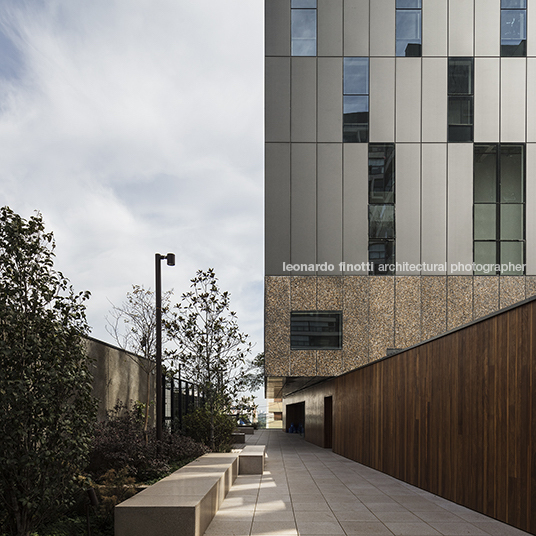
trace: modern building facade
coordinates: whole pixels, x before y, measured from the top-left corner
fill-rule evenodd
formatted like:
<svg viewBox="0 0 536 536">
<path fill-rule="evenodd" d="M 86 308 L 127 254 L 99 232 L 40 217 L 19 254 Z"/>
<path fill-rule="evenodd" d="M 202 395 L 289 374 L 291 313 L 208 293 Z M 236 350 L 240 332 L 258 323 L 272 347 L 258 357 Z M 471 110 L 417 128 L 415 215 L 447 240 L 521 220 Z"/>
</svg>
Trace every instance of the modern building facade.
<svg viewBox="0 0 536 536">
<path fill-rule="evenodd" d="M 455 328 L 536 294 L 536 3 L 532 0 L 266 0 L 266 105 L 265 348 L 268 397 L 277 397 L 324 377 L 337 376 Z"/>
</svg>

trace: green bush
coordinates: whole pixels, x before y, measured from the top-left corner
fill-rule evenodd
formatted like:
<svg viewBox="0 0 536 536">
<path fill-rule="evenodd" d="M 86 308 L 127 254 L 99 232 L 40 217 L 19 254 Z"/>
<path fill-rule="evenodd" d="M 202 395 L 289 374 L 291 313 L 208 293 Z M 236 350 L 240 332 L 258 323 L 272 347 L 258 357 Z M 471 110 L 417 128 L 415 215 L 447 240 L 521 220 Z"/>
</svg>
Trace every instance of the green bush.
<svg viewBox="0 0 536 536">
<path fill-rule="evenodd" d="M 134 405 L 130 410 L 120 402 L 108 415 L 107 421 L 97 423 L 95 427 L 95 435 L 90 456 L 89 472 L 95 479 L 99 479 L 108 471 L 112 469 L 118 472 L 127 469 L 130 476 L 134 477 L 138 483 L 156 479 L 169 473 L 173 464 L 182 460 L 194 459 L 209 451 L 206 447 L 190 438 L 164 429 L 162 441 L 156 440 L 156 433 L 154 429 L 149 430 L 146 442 L 143 427 L 143 419 L 138 409 Z"/>
<path fill-rule="evenodd" d="M 193 412 L 183 417 L 183 433 L 194 440 L 207 446 L 211 444 L 210 437 L 211 424 L 212 414 L 205 408 L 198 408 Z M 214 442 L 216 452 L 229 452 L 232 447 L 232 435 L 235 425 L 234 420 L 224 413 L 216 412 L 214 415 Z"/>
</svg>

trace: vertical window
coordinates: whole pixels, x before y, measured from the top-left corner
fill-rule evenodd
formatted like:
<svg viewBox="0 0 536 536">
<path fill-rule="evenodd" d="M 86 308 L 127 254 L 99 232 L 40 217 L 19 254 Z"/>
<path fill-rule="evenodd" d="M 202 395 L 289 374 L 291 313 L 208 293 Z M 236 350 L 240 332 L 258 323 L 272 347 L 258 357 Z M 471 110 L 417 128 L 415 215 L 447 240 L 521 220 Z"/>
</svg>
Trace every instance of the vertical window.
<svg viewBox="0 0 536 536">
<path fill-rule="evenodd" d="M 394 157 L 395 149 L 394 144 L 369 144 L 369 171 L 368 175 L 369 187 L 369 262 L 372 267 L 370 275 L 393 275 L 395 271 L 388 266 L 395 264 L 395 191 L 394 187 L 395 173 L 395 166 Z"/>
<path fill-rule="evenodd" d="M 316 56 L 317 40 L 317 0 L 291 0 L 291 56 Z"/>
<path fill-rule="evenodd" d="M 474 240 L 474 262 L 477 267 L 474 274 L 483 275 L 495 274 L 508 275 L 520 275 L 524 273 L 525 241 L 525 166 L 524 145 L 506 144 L 474 145 L 474 222 L 473 226 Z M 496 268 L 500 264 L 500 271 Z"/>
<path fill-rule="evenodd" d="M 473 97 L 474 87 L 473 64 L 473 58 L 449 58 L 448 65 L 448 142 L 473 142 Z"/>
<path fill-rule="evenodd" d="M 421 0 L 396 0 L 396 56 L 420 57 L 422 41 L 421 34 L 421 29 L 422 11 Z"/>
<path fill-rule="evenodd" d="M 369 59 L 360 57 L 344 58 L 343 109 L 343 142 L 368 142 L 369 115 Z"/>
<path fill-rule="evenodd" d="M 526 56 L 527 22 L 527 9 L 526 0 L 501 0 L 501 56 Z"/>
</svg>

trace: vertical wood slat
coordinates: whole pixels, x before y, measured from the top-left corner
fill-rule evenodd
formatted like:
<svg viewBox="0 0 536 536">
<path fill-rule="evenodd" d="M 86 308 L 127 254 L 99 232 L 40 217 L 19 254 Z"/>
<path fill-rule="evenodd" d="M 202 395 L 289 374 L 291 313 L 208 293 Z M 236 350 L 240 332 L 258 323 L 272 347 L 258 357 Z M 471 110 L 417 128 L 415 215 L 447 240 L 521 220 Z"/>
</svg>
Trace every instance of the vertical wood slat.
<svg viewBox="0 0 536 536">
<path fill-rule="evenodd" d="M 290 397 L 286 403 L 305 401 L 306 421 L 306 439 L 321 445 L 321 424 L 317 414 L 323 411 L 323 397 L 333 395 L 333 450 L 337 453 L 536 535 L 536 366 L 536 300 L 527 302 L 381 361 L 356 370 Z M 308 429 L 308 422 L 316 424 Z"/>
</svg>

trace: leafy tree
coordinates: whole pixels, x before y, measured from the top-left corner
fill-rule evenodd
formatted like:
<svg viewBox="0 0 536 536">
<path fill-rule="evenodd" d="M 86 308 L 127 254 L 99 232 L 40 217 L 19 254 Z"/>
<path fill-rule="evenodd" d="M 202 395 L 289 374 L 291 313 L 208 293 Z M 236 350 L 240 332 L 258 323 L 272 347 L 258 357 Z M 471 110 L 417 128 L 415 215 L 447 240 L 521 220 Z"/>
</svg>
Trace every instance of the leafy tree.
<svg viewBox="0 0 536 536">
<path fill-rule="evenodd" d="M 42 216 L 38 213 L 26 221 L 6 206 L 0 212 L 0 413 L 0 506 L 7 520 L 6 530 L 13 535 L 25 536 L 46 521 L 55 518 L 74 497 L 75 475 L 86 466 L 96 411 L 96 401 L 91 395 L 92 381 L 81 337 L 89 331 L 86 321 L 84 302 L 90 295 L 86 292 L 75 294 L 67 279 L 53 268 L 55 242 L 52 233 L 45 232 Z"/>
<path fill-rule="evenodd" d="M 231 402 L 246 386 L 245 372 L 250 368 L 248 360 L 252 345 L 248 340 L 248 336 L 239 329 L 236 313 L 230 310 L 230 293 L 220 290 L 213 268 L 206 271 L 199 270 L 191 281 L 191 290 L 181 296 L 181 300 L 170 312 L 170 319 L 165 323 L 170 338 L 176 342 L 177 348 L 173 355 L 181 365 L 181 371 L 193 382 L 199 385 L 205 397 L 205 407 L 210 416 L 209 445 L 211 449 L 215 450 L 215 417 L 230 410 Z"/>
<path fill-rule="evenodd" d="M 106 328 L 119 346 L 126 351 L 128 356 L 146 373 L 146 398 L 144 408 L 144 434 L 146 444 L 148 440 L 148 427 L 149 409 L 151 401 L 151 376 L 156 367 L 156 308 L 154 292 L 150 289 L 146 289 L 141 285 L 132 285 L 132 292 L 128 292 L 126 301 L 118 307 L 112 304 L 112 309 L 107 320 L 108 324 Z M 169 290 L 162 294 L 162 317 L 164 322 L 168 313 L 173 292 Z M 162 343 L 166 343 L 165 338 Z"/>
<path fill-rule="evenodd" d="M 265 376 L 265 356 L 264 352 L 262 352 L 257 354 L 251 363 L 250 369 L 246 371 L 244 379 L 245 384 L 250 392 L 254 392 L 261 388 L 264 384 Z"/>
</svg>

